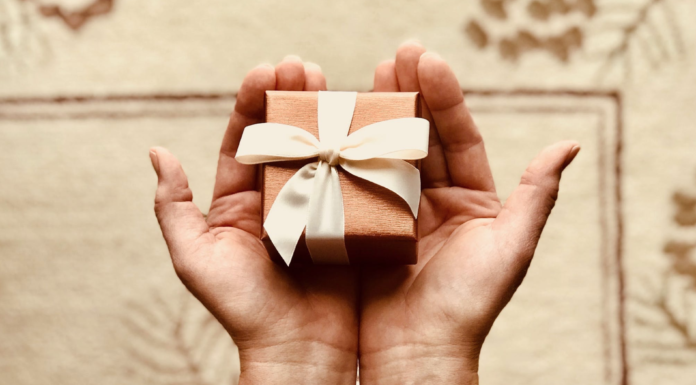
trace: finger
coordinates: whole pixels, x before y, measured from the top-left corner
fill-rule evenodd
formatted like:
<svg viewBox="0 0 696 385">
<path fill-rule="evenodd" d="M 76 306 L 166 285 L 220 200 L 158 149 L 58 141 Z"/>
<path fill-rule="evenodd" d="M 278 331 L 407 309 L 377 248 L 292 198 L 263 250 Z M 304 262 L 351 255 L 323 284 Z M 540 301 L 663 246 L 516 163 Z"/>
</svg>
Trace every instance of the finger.
<svg viewBox="0 0 696 385">
<path fill-rule="evenodd" d="M 229 121 L 227 129 L 222 142 L 213 196 L 213 200 L 239 192 L 253 190 L 256 186 L 256 167 L 251 165 L 244 165 L 239 163 L 234 159 L 243 131 L 246 126 L 262 122 L 264 118 L 264 109 L 265 91 L 275 89 L 276 80 L 274 67 L 268 64 L 264 64 L 252 69 L 246 76 L 237 95 L 236 105 Z"/>
<path fill-rule="evenodd" d="M 418 75 L 417 71 L 419 59 L 426 51 L 425 47 L 414 41 L 410 41 L 401 45 L 397 50 L 395 62 L 395 69 L 399 86 L 399 90 L 402 92 L 419 92 L 420 88 L 418 80 Z"/>
<path fill-rule="evenodd" d="M 297 56 L 293 55 L 288 55 L 276 67 L 276 90 L 295 91 L 302 91 L 305 84 L 305 68 L 301 59 Z"/>
<path fill-rule="evenodd" d="M 554 144 L 542 151 L 531 163 L 523 175 L 520 183 L 508 199 L 499 215 L 493 223 L 494 229 L 499 230 L 509 241 L 515 251 L 513 258 L 518 259 L 525 267 L 531 259 L 548 217 L 555 204 L 558 194 L 561 175 L 564 169 L 569 165 L 581 149 L 576 141 L 565 141 Z"/>
<path fill-rule="evenodd" d="M 440 143 L 436 128 L 431 121 L 428 156 L 421 163 L 421 172 L 422 184 L 424 188 L 437 187 L 444 187 L 449 185 L 449 179 L 446 168 L 443 154 L 440 147 Z M 374 92 L 395 92 L 399 91 L 399 85 L 397 77 L 395 60 L 381 62 L 375 71 L 374 86 Z M 406 60 L 413 60 L 414 55 L 421 51 L 417 48 L 412 52 L 403 52 L 397 56 L 401 58 L 402 62 Z M 422 114 L 426 119 L 430 118 L 426 105 L 422 102 Z M 409 47 L 411 43 L 406 43 L 404 51 L 412 50 Z M 404 69 L 409 65 L 403 65 Z"/>
<path fill-rule="evenodd" d="M 453 72 L 447 63 L 435 53 L 427 53 L 421 57 L 418 70 L 419 80 L 423 95 L 432 115 L 437 128 L 448 170 L 453 185 L 476 190 L 489 191 L 496 191 L 485 150 L 483 140 L 465 104 L 461 88 Z"/>
<path fill-rule="evenodd" d="M 446 163 L 440 142 L 437 125 L 433 121 L 427 102 L 421 93 L 421 113 L 423 118 L 427 119 L 431 122 L 430 129 L 428 156 L 421 163 L 421 169 L 422 183 L 424 188 L 436 187 L 445 187 L 450 185 L 450 181 Z M 395 69 L 399 86 L 399 90 L 403 92 L 421 92 L 420 84 L 418 77 L 418 69 L 420 58 L 427 50 L 417 42 L 406 42 L 400 46 L 397 52 L 395 63 Z"/>
<path fill-rule="evenodd" d="M 183 255 L 187 255 L 187 250 L 198 243 L 202 235 L 208 232 L 208 226 L 201 212 L 192 201 L 193 196 L 188 184 L 187 178 L 178 160 L 166 149 L 159 147 L 150 149 L 150 157 L 158 178 L 158 182 L 155 200 L 155 211 L 160 227 L 176 267 Z"/>
<path fill-rule="evenodd" d="M 399 92 L 399 87 L 395 67 L 395 60 L 388 60 L 380 63 L 375 70 L 373 90 L 375 92 Z"/>
<path fill-rule="evenodd" d="M 320 66 L 314 63 L 308 62 L 304 63 L 305 78 L 304 91 L 324 91 L 327 89 L 326 84 L 326 80 L 324 75 Z"/>
</svg>

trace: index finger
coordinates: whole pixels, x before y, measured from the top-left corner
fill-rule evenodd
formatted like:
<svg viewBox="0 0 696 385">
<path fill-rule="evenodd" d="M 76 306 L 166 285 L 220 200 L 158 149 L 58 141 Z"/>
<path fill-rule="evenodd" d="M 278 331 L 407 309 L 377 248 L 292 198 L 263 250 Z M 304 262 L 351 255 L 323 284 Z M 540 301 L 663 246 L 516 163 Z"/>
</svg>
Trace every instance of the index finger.
<svg viewBox="0 0 696 385">
<path fill-rule="evenodd" d="M 477 190 L 495 192 L 495 186 L 485 150 L 483 139 L 474 122 L 465 103 L 462 90 L 456 77 L 447 63 L 435 53 L 426 53 L 420 57 L 418 68 L 418 77 L 422 93 L 437 128 L 452 183 L 452 185 Z"/>
<path fill-rule="evenodd" d="M 433 117 L 429 109 L 428 103 L 425 99 L 420 86 L 418 70 L 420 58 L 427 50 L 417 42 L 411 41 L 401 45 L 397 51 L 395 62 L 395 70 L 400 92 L 420 92 L 421 107 L 422 117 L 430 121 L 428 156 L 421 161 L 421 179 L 423 188 L 443 187 L 447 187 L 451 185 L 451 179 L 449 175 L 446 162 L 438 132 L 437 125 L 433 123 Z"/>
<path fill-rule="evenodd" d="M 222 142 L 218 164 L 213 200 L 239 192 L 253 190 L 256 186 L 256 165 L 244 165 L 237 162 L 235 158 L 238 147 L 243 131 L 246 126 L 262 122 L 264 118 L 264 105 L 265 91 L 275 89 L 276 79 L 274 67 L 268 64 L 264 64 L 252 69 L 246 76 L 239 90 L 235 107 L 229 121 L 227 129 Z"/>
</svg>

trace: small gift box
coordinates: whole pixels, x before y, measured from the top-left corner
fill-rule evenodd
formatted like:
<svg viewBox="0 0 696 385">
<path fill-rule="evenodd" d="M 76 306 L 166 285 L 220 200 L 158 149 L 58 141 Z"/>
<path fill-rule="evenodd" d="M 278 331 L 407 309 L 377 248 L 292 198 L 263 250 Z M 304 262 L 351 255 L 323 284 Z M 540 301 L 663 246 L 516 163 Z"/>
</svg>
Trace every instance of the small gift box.
<svg viewBox="0 0 696 385">
<path fill-rule="evenodd" d="M 260 186 L 264 223 L 261 238 L 272 257 L 281 258 L 287 263 L 344 264 L 349 263 L 416 264 L 418 254 L 418 232 L 417 217 L 420 194 L 419 160 L 427 155 L 429 125 L 427 120 L 421 119 L 418 93 L 295 92 L 285 91 L 267 91 L 266 96 L 266 123 L 246 127 L 237 154 L 238 162 L 249 164 L 260 164 Z"/>
</svg>

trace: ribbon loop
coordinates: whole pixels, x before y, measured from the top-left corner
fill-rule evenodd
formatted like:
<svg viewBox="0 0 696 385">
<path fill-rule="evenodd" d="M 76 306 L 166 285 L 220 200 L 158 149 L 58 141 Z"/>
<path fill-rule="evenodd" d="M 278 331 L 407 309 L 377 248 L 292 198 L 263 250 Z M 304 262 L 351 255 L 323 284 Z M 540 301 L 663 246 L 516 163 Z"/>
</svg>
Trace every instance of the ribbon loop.
<svg viewBox="0 0 696 385">
<path fill-rule="evenodd" d="M 364 160 L 376 158 L 386 158 L 412 160 L 424 158 L 428 154 L 429 123 L 426 119 L 412 118 L 401 118 L 370 124 L 353 133 L 344 140 L 341 150 L 341 158 L 353 160 Z"/>
<path fill-rule="evenodd" d="M 319 157 L 317 162 L 309 163 L 300 169 L 281 189 L 268 214 L 264 226 L 271 240 L 288 266 L 304 229 L 307 246 L 314 263 L 349 264 L 344 237 L 344 208 L 337 167 L 363 179 L 391 190 L 407 203 L 413 215 L 417 217 L 420 198 L 420 177 L 418 169 L 403 160 L 423 159 L 427 154 L 428 146 L 429 124 L 427 120 L 419 118 L 403 118 L 374 123 L 360 129 L 348 136 L 358 94 L 354 92 L 318 92 L 318 108 L 319 140 L 301 128 L 275 123 L 263 123 L 245 127 L 236 156 L 237 161 L 243 164 L 254 164 Z"/>
<path fill-rule="evenodd" d="M 262 123 L 247 126 L 244 130 L 235 158 L 239 162 L 245 164 L 252 164 L 312 158 L 318 154 L 320 145 L 319 141 L 307 131 L 294 126 L 275 123 Z"/>
</svg>

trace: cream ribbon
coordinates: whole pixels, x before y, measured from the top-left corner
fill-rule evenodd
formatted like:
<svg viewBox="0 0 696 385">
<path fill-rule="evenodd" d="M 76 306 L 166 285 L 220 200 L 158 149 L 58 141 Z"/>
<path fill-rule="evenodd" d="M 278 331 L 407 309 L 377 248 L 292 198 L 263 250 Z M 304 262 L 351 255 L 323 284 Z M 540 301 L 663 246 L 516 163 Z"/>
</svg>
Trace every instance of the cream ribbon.
<svg viewBox="0 0 696 385">
<path fill-rule="evenodd" d="M 379 122 L 365 126 L 348 136 L 357 98 L 357 92 L 318 92 L 318 116 L 319 140 L 305 130 L 294 126 L 275 123 L 264 123 L 247 126 L 243 133 L 236 156 L 237 161 L 244 164 L 252 164 L 313 158 L 318 156 L 318 161 L 305 165 L 284 185 L 273 204 L 265 221 L 264 226 L 273 244 L 285 262 L 289 265 L 298 242 L 306 226 L 306 243 L 313 261 L 324 264 L 349 264 L 344 238 L 344 215 L 343 202 L 337 166 L 356 176 L 391 190 L 407 202 L 414 216 L 417 217 L 420 198 L 420 171 L 405 161 L 424 158 L 428 153 L 429 121 L 419 118 L 403 118 Z"/>
</svg>

